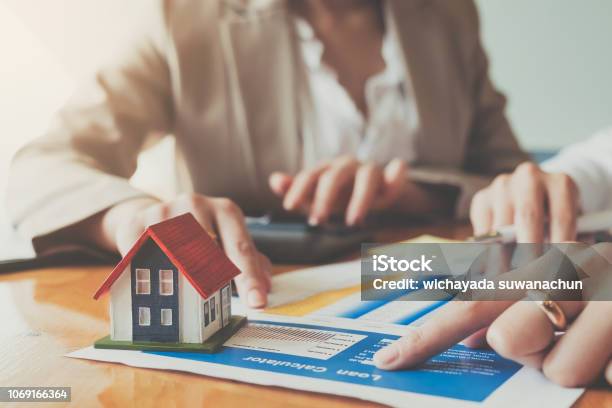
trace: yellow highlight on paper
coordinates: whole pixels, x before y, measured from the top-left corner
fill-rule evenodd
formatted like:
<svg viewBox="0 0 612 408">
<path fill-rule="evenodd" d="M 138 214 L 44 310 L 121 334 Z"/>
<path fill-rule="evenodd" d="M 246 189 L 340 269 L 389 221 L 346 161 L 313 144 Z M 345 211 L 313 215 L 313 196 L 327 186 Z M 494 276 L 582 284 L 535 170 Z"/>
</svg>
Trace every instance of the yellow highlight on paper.
<svg viewBox="0 0 612 408">
<path fill-rule="evenodd" d="M 322 308 L 332 304 L 348 296 L 360 291 L 361 287 L 359 284 L 351 287 L 335 290 L 323 292 L 302 300 L 292 303 L 266 309 L 265 310 L 266 313 L 288 316 L 302 317 L 314 312 Z"/>
</svg>

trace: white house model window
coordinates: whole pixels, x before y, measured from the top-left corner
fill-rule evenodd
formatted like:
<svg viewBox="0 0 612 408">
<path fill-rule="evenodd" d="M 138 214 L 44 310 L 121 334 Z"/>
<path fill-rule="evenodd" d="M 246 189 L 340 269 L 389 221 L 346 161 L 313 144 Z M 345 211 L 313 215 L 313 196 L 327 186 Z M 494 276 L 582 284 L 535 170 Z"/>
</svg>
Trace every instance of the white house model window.
<svg viewBox="0 0 612 408">
<path fill-rule="evenodd" d="M 147 295 L 151 293 L 150 274 L 150 269 L 136 269 L 136 294 L 145 294 Z"/>
<path fill-rule="evenodd" d="M 210 302 L 211 322 L 215 321 L 216 319 L 216 308 L 215 297 L 213 296 L 210 300 Z"/>
<path fill-rule="evenodd" d="M 173 295 L 173 270 L 159 270 L 159 291 L 160 295 L 169 296 Z"/>
<path fill-rule="evenodd" d="M 139 325 L 142 326 L 150 326 L 150 308 L 146 307 L 140 307 L 138 308 L 139 314 L 138 312 Z"/>
<path fill-rule="evenodd" d="M 161 309 L 160 318 L 162 327 L 163 326 L 172 326 L 172 309 Z"/>
<path fill-rule="evenodd" d="M 221 294 L 221 303 L 222 325 L 225 326 L 229 323 L 229 319 L 231 314 L 231 300 L 230 285 L 227 285 L 222 289 Z"/>
</svg>

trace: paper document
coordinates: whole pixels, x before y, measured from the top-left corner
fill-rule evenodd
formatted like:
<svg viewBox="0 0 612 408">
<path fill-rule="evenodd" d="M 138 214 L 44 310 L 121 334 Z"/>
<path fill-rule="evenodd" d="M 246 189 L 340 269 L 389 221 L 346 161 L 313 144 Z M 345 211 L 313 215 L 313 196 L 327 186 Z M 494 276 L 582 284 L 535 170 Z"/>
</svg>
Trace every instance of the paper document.
<svg viewBox="0 0 612 408">
<path fill-rule="evenodd" d="M 149 352 L 87 348 L 70 353 L 68 357 L 114 362 L 139 367 L 174 370 L 252 383 L 353 397 L 394 406 L 445 407 L 513 407 L 570 406 L 583 390 L 564 389 L 549 382 L 537 371 L 524 368 L 487 350 L 474 350 L 458 345 L 433 358 L 417 369 L 391 372 L 376 369 L 372 362 L 373 353 L 401 336 L 401 329 L 393 328 L 374 332 L 357 329 L 361 323 L 354 321 L 340 320 L 334 323 L 315 323 L 306 318 L 290 318 L 260 314 L 260 320 L 253 320 L 225 344 L 221 352 L 214 354 L 174 352 Z"/>
</svg>

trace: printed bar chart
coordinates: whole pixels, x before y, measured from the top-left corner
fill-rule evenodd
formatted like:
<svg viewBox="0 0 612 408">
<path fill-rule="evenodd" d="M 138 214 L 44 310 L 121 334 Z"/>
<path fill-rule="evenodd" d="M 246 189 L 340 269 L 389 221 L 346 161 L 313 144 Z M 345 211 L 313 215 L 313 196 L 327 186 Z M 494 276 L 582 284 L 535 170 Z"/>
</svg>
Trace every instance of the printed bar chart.
<svg viewBox="0 0 612 408">
<path fill-rule="evenodd" d="M 367 336 L 357 334 L 324 330 L 254 323 L 250 323 L 223 345 L 230 347 L 284 354 L 326 360 L 347 349 L 365 338 Z"/>
</svg>

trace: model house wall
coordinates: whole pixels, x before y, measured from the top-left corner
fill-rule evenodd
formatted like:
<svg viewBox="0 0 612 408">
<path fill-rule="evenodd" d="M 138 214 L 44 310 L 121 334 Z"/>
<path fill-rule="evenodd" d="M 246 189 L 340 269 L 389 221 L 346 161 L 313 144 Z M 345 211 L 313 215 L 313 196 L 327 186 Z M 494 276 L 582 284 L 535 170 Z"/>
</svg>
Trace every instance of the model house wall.
<svg viewBox="0 0 612 408">
<path fill-rule="evenodd" d="M 222 328 L 222 310 L 220 289 L 207 299 L 203 299 L 183 274 L 179 272 L 179 341 L 185 343 L 201 343 L 217 331 Z M 124 271 L 110 289 L 110 315 L 111 325 L 110 336 L 113 341 L 132 341 L 132 309 L 130 264 L 128 264 Z M 206 324 L 205 313 L 206 308 L 208 312 L 208 324 Z M 213 320 L 213 308 L 215 320 Z"/>
<path fill-rule="evenodd" d="M 118 341 L 132 341 L 132 310 L 131 287 L 131 276 L 130 269 L 131 265 L 129 262 L 123 272 L 110 289 L 110 334 L 111 340 Z"/>
<path fill-rule="evenodd" d="M 201 317 L 202 313 L 201 308 L 202 298 L 199 294 L 183 274 L 179 272 L 179 341 L 185 343 L 201 343 L 203 340 L 201 326 Z"/>
</svg>

